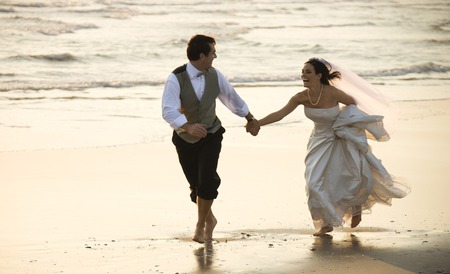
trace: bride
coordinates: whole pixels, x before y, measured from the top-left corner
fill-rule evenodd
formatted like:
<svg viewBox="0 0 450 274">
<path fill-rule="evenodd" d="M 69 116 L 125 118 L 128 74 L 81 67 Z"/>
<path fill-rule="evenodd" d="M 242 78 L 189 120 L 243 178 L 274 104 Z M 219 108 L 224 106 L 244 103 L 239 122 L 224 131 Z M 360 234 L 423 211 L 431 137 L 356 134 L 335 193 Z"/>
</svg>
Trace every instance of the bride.
<svg viewBox="0 0 450 274">
<path fill-rule="evenodd" d="M 314 122 L 314 128 L 309 139 L 305 164 L 306 191 L 308 199 L 308 205 L 314 225 L 318 231 L 313 235 L 320 236 L 333 231 L 333 227 L 341 226 L 348 220 L 352 228 L 358 226 L 361 221 L 361 215 L 363 211 L 369 211 L 374 204 L 378 203 L 390 205 L 392 198 L 401 198 L 407 195 L 409 189 L 396 182 L 386 170 L 378 159 L 373 155 L 367 142 L 367 138 L 383 141 L 389 140 L 389 135 L 383 124 L 383 116 L 373 114 L 387 113 L 389 104 L 371 85 L 355 74 L 342 68 L 336 71 L 336 66 L 322 59 L 311 58 L 304 65 L 301 76 L 306 89 L 294 95 L 283 108 L 268 115 L 259 121 L 259 125 L 263 126 L 279 121 L 296 109 L 299 105 L 303 105 L 305 115 Z M 345 106 L 340 108 L 340 104 Z"/>
</svg>

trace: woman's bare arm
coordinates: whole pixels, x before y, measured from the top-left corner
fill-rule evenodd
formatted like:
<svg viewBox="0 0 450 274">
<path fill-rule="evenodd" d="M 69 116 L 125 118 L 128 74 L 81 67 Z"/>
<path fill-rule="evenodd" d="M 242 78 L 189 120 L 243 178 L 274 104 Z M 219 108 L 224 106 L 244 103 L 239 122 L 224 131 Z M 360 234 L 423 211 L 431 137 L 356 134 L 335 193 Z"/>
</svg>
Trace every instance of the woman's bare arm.
<svg viewBox="0 0 450 274">
<path fill-rule="evenodd" d="M 302 96 L 300 92 L 292 97 L 284 107 L 279 110 L 269 114 L 263 118 L 259 120 L 258 121 L 260 126 L 267 125 L 281 120 L 288 115 L 293 111 L 301 104 L 303 103 L 302 100 Z"/>
</svg>

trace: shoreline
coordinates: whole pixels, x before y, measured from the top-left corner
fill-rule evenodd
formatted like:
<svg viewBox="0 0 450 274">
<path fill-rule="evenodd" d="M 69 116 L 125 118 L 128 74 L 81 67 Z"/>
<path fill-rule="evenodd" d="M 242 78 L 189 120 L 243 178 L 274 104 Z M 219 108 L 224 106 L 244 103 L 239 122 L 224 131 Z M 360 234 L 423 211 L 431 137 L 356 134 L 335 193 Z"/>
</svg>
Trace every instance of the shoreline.
<svg viewBox="0 0 450 274">
<path fill-rule="evenodd" d="M 102 106 L 111 104 L 111 101 L 93 101 L 89 103 L 90 109 L 87 113 L 79 107 L 79 100 L 39 103 L 38 112 L 35 104 L 25 105 L 19 109 L 7 109 L 11 106 L 4 106 L 8 119 L 0 128 L 0 132 L 3 137 L 0 146 L 0 153 L 19 151 L 27 151 L 61 149 L 77 149 L 141 145 L 170 142 L 171 136 L 171 129 L 160 116 L 160 99 L 162 88 L 154 86 L 147 90 L 142 87 L 130 89 L 135 93 L 147 92 L 158 95 L 150 100 L 141 100 L 135 105 L 137 101 L 131 98 L 129 102 L 122 102 L 126 106 L 123 112 L 112 113 L 110 109 Z M 271 111 L 281 107 L 296 93 L 299 87 L 246 87 L 237 89 L 240 95 L 244 98 L 256 117 L 261 117 Z M 440 102 L 444 103 L 450 99 L 447 86 L 413 86 L 377 86 L 380 92 L 390 98 L 395 105 L 414 104 L 425 102 Z M 310 122 L 304 116 L 300 107 L 295 114 L 290 115 L 278 123 L 277 127 L 282 126 L 289 127 L 288 131 L 294 133 L 299 130 L 309 130 Z M 243 119 L 231 113 L 222 104 L 218 103 L 218 115 L 227 129 L 243 126 Z M 139 108 L 136 114 L 132 104 Z M 249 138 L 239 138 L 245 141 Z M 113 102 L 113 106 L 118 102 Z"/>
</svg>

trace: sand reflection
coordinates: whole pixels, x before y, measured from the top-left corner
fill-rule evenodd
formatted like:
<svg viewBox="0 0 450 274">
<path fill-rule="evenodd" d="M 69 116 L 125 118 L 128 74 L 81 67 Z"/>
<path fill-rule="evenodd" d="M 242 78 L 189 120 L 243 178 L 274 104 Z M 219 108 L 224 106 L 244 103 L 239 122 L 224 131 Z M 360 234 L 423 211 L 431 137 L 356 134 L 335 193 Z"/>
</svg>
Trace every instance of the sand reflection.
<svg viewBox="0 0 450 274">
<path fill-rule="evenodd" d="M 196 271 L 202 272 L 206 272 L 212 269 L 214 253 L 213 243 L 212 241 L 208 241 L 204 243 L 204 246 L 194 250 L 194 255 L 198 265 L 198 270 Z"/>
<path fill-rule="evenodd" d="M 319 237 L 315 237 L 314 241 L 310 250 L 315 252 L 316 255 L 333 255 L 334 252 L 342 252 L 342 250 L 346 250 L 346 252 L 357 252 L 362 249 L 362 245 L 360 239 L 356 235 L 352 234 L 348 234 L 338 241 L 336 240 L 333 241 L 333 236 L 328 234 Z"/>
</svg>

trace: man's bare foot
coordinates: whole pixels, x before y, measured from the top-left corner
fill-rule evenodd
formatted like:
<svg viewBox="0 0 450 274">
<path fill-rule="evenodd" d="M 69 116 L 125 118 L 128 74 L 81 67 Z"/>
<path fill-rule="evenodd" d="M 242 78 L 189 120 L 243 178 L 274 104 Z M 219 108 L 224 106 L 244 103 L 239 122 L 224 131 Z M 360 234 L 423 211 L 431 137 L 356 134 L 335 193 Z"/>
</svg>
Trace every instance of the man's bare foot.
<svg viewBox="0 0 450 274">
<path fill-rule="evenodd" d="M 197 225 L 194 236 L 192 240 L 199 243 L 203 243 L 205 242 L 205 238 L 204 233 L 205 235 L 204 227 L 202 226 Z"/>
<path fill-rule="evenodd" d="M 357 215 L 352 216 L 351 224 L 351 228 L 354 228 L 358 226 L 362 219 L 362 218 L 361 214 L 357 214 Z"/>
<path fill-rule="evenodd" d="M 317 232 L 312 235 L 317 236 L 322 236 L 329 232 L 332 232 L 333 231 L 333 227 L 330 227 L 326 226 L 328 227 L 323 227 Z"/>
<path fill-rule="evenodd" d="M 206 223 L 204 234 L 204 237 L 205 241 L 212 241 L 213 239 L 213 233 L 214 229 L 217 224 L 217 220 L 213 215 L 210 221 L 209 219 Z"/>
</svg>

